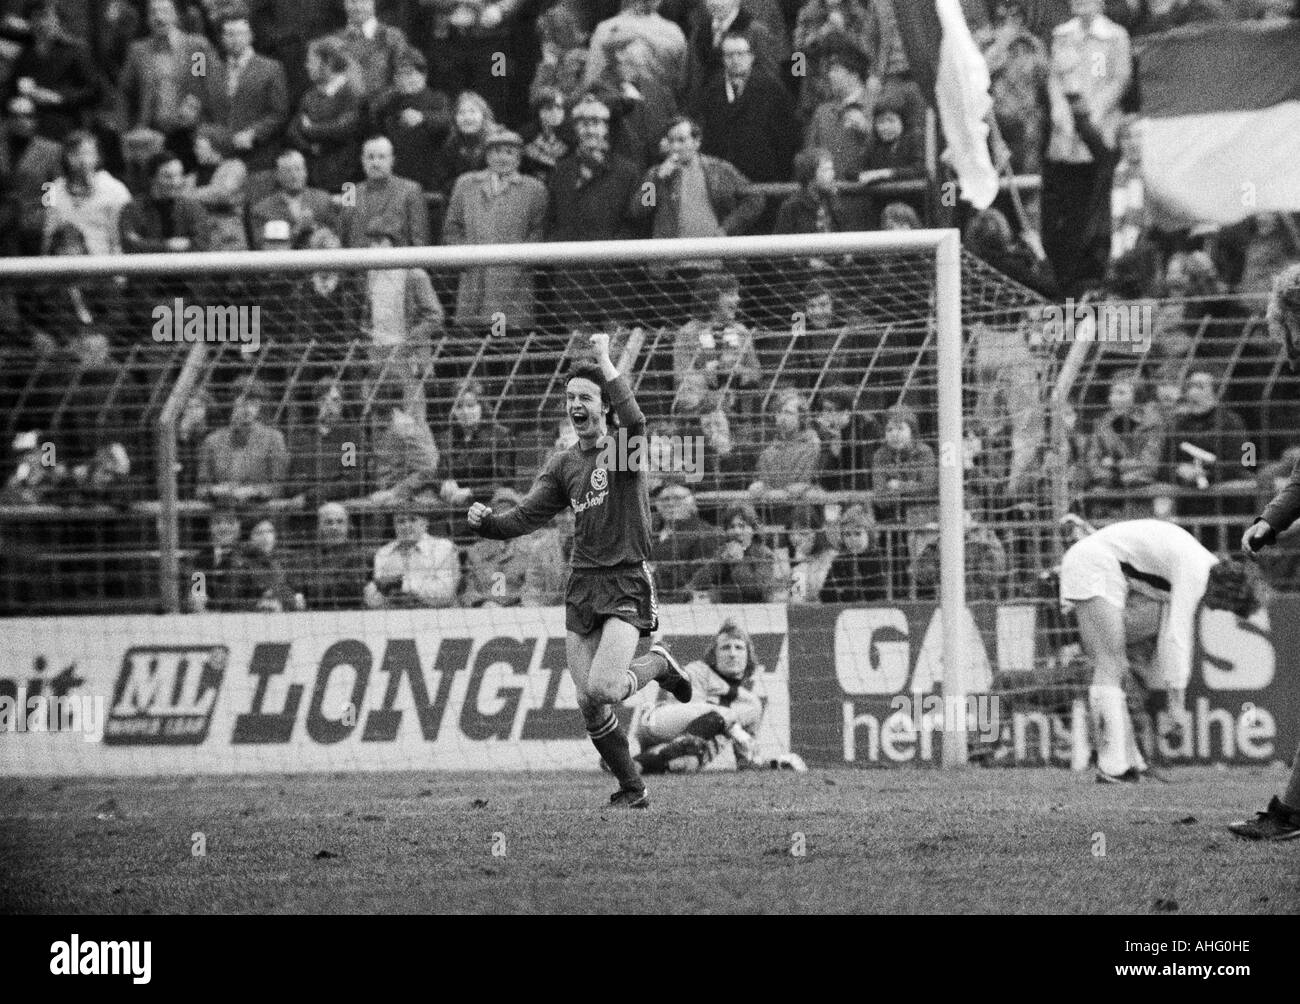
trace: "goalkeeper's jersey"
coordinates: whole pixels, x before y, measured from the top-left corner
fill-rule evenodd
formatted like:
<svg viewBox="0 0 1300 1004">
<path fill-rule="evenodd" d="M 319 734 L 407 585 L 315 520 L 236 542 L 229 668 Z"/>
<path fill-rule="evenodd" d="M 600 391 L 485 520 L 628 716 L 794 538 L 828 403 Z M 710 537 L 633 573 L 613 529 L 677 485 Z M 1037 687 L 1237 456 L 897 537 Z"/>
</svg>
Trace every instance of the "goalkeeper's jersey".
<svg viewBox="0 0 1300 1004">
<path fill-rule="evenodd" d="M 1184 688 L 1190 678 L 1197 612 L 1206 589 L 1210 570 L 1219 560 L 1191 534 L 1175 524 L 1155 519 L 1138 519 L 1111 524 L 1076 543 L 1067 552 L 1061 566 L 1061 600 L 1067 605 L 1100 595 L 1122 608 L 1131 589 L 1168 604 L 1159 631 L 1156 659 L 1160 677 L 1168 687 Z"/>
</svg>

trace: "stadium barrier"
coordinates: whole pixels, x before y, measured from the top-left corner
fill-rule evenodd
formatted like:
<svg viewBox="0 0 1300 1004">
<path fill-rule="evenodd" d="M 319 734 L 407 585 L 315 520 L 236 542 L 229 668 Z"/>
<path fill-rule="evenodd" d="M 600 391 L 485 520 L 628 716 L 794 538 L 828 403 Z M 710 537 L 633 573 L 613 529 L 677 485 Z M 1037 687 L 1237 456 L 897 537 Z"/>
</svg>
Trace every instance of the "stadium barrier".
<svg viewBox="0 0 1300 1004">
<path fill-rule="evenodd" d="M 14 776 L 245 774 L 267 772 L 597 769 L 565 669 L 562 608 L 528 609 L 123 617 L 104 622 L 84 618 L 10 620 L 0 684 L 0 763 Z M 937 766 L 943 762 L 943 736 L 960 720 L 977 740 L 978 761 L 991 766 L 1072 765 L 1087 743 L 1078 687 L 1031 688 L 1016 686 L 1044 656 L 1039 607 L 1023 604 L 971 604 L 965 669 L 971 695 L 955 708 L 940 698 L 942 617 L 933 603 L 868 606 L 696 605 L 661 607 L 664 635 L 684 662 L 703 657 L 719 624 L 732 617 L 750 631 L 759 668 L 755 686 L 766 708 L 758 742 L 765 758 L 791 749 L 816 766 Z M 1177 745 L 1162 740 L 1157 764 L 1266 764 L 1286 757 L 1300 738 L 1300 598 L 1280 597 L 1247 624 L 1221 612 L 1203 612 L 1199 619 L 1187 730 Z M 656 699 L 653 685 L 620 711 L 627 725 Z M 725 753 L 710 769 L 732 766 Z"/>
</svg>

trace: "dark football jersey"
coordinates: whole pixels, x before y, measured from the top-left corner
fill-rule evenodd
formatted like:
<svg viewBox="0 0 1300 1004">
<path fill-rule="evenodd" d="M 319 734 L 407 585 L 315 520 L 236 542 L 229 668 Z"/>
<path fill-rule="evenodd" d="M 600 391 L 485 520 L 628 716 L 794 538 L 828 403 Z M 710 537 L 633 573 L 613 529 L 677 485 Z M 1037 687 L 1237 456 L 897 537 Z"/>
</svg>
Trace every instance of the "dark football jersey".
<svg viewBox="0 0 1300 1004">
<path fill-rule="evenodd" d="M 649 559 L 651 519 L 646 464 L 624 463 L 631 451 L 611 449 L 608 441 L 585 449 L 580 442 L 552 456 L 521 503 L 509 512 L 489 516 L 478 531 L 481 536 L 500 540 L 515 537 L 537 530 L 567 506 L 575 511 L 575 530 L 572 560 L 574 569 L 592 569 L 638 564 Z M 622 374 L 607 384 L 610 400 L 624 436 L 610 429 L 615 446 L 637 436 L 645 447 L 646 420 Z"/>
</svg>

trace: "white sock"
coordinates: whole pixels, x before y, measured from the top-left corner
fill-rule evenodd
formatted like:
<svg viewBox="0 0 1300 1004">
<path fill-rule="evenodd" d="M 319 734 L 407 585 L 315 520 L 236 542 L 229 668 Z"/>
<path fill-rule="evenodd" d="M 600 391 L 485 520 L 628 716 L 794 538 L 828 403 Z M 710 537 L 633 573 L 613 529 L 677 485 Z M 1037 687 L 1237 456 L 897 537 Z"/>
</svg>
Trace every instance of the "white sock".
<svg viewBox="0 0 1300 1004">
<path fill-rule="evenodd" d="M 1097 746 L 1098 766 L 1102 772 L 1114 776 L 1122 775 L 1130 766 L 1128 752 L 1132 738 L 1124 692 L 1120 686 L 1093 684 L 1089 690 L 1089 708 Z"/>
</svg>

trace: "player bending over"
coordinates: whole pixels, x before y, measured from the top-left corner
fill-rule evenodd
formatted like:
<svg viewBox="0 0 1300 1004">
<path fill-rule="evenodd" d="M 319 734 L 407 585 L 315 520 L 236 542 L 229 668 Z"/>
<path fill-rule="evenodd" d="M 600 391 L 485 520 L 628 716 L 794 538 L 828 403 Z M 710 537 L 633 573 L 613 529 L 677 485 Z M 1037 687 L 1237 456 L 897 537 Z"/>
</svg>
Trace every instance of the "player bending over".
<svg viewBox="0 0 1300 1004">
<path fill-rule="evenodd" d="M 691 683 L 694 697 L 685 703 L 662 691 L 655 706 L 643 717 L 636 734 L 643 750 L 635 759 L 644 774 L 663 773 L 670 769 L 699 770 L 713 758 L 718 744 L 729 739 L 733 745 L 738 768 L 752 765 L 755 753 L 754 735 L 762 718 L 763 706 L 753 688 L 756 666 L 748 633 L 737 623 L 728 619 L 719 630 L 708 659 L 689 662 L 684 671 Z"/>
<path fill-rule="evenodd" d="M 1228 827 L 1234 834 L 1251 839 L 1285 840 L 1300 837 L 1300 748 L 1292 763 L 1291 773 L 1283 795 L 1272 798 L 1265 811 L 1257 813 L 1255 820 L 1236 821 Z M 1294 372 L 1300 352 L 1300 266 L 1290 266 L 1278 275 L 1268 310 L 1268 319 L 1273 336 L 1283 342 Z M 1298 463 L 1287 483 L 1243 535 L 1242 549 L 1251 554 L 1271 544 L 1300 517 L 1300 463 Z"/>
<path fill-rule="evenodd" d="M 571 572 L 565 592 L 567 664 L 589 737 L 621 787 L 610 798 L 612 804 L 636 808 L 648 808 L 649 798 L 614 709 L 652 679 L 684 703 L 691 701 L 691 686 L 668 651 L 658 643 L 645 655 L 633 660 L 637 641 L 658 629 L 657 605 L 652 575 L 647 560 L 650 550 L 650 514 L 647 470 L 621 470 L 600 465 L 605 437 L 620 423 L 630 437 L 646 435 L 646 421 L 628 385 L 610 360 L 608 334 L 591 335 L 597 365 L 582 364 L 571 370 L 566 383 L 566 412 L 579 440 L 572 446 L 551 456 L 524 500 L 502 515 L 478 502 L 468 512 L 468 524 L 482 537 L 505 540 L 535 531 L 568 506 L 576 513 Z"/>
<path fill-rule="evenodd" d="M 1127 645 L 1145 635 L 1156 637 L 1155 652 L 1144 677 L 1158 698 L 1151 710 L 1178 723 L 1184 715 L 1185 690 L 1191 676 L 1195 617 L 1202 599 L 1210 609 L 1226 609 L 1246 618 L 1259 605 L 1252 582 L 1241 562 L 1219 560 L 1188 532 L 1171 523 L 1153 518 L 1113 523 L 1076 542 L 1065 552 L 1060 573 L 1060 597 L 1063 609 L 1076 611 L 1084 654 L 1093 661 L 1093 678 L 1089 693 L 1089 710 L 1097 746 L 1098 782 L 1134 782 L 1147 770 L 1131 724 L 1122 684 L 1128 667 Z"/>
</svg>

